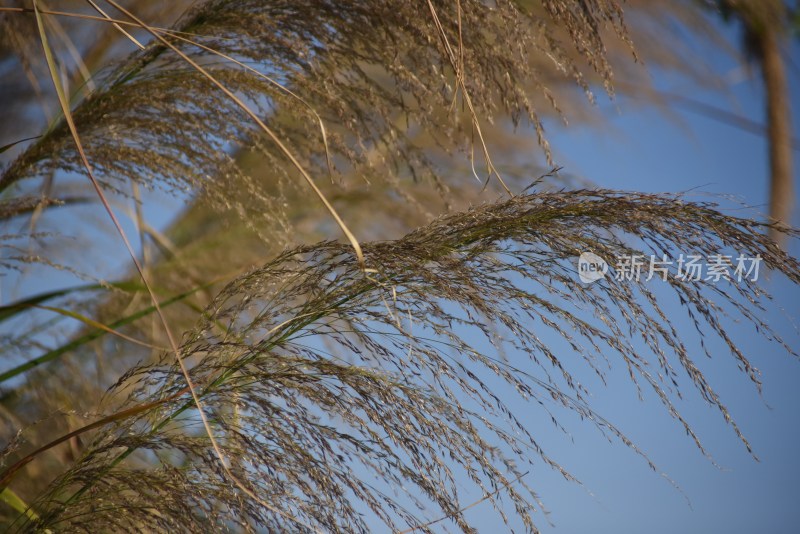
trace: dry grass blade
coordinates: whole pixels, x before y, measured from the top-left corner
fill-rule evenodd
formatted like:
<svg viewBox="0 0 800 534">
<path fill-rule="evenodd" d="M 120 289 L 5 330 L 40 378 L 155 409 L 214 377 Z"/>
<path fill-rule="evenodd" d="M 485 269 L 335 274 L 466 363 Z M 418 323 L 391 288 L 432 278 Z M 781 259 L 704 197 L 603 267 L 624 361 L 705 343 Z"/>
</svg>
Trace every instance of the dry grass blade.
<svg viewBox="0 0 800 534">
<path fill-rule="evenodd" d="M 108 0 L 110 4 L 150 33 L 165 46 L 170 49 L 219 89 L 247 115 L 278 146 L 280 150 L 289 160 L 315 194 L 338 225 L 353 248 L 360 263 L 365 268 L 363 253 L 357 239 L 344 222 L 338 213 L 316 184 L 305 168 L 279 137 L 257 114 L 218 79 L 176 47 L 157 31 L 151 28 L 122 6 L 112 0 Z"/>
<path fill-rule="evenodd" d="M 139 49 L 144 49 L 144 45 L 143 45 L 134 37 L 123 28 L 120 26 L 119 21 L 113 21 L 109 15 L 104 11 L 92 0 L 86 0 L 92 7 L 96 11 L 106 19 L 112 22 L 113 26 L 129 40 L 135 44 Z"/>
<path fill-rule="evenodd" d="M 469 93 L 466 87 L 463 56 L 463 43 L 461 39 L 461 3 L 457 2 L 459 41 L 458 55 L 453 49 L 450 43 L 446 32 L 438 16 L 436 9 L 433 4 L 432 0 L 427 0 L 431 16 L 434 21 L 447 57 L 455 73 L 457 86 L 461 89 L 463 98 L 468 108 L 472 124 L 480 142 L 488 173 L 486 184 L 494 174 L 500 182 L 507 194 L 512 195 L 511 191 L 493 164 L 480 124 L 477 113 L 474 107 Z M 473 173 L 477 179 L 481 181 L 474 169 L 474 164 L 472 165 Z M 454 104 L 457 99 L 458 93 L 454 94 Z"/>
<path fill-rule="evenodd" d="M 91 165 L 88 160 L 82 146 L 79 135 L 72 119 L 69 101 L 59 81 L 54 58 L 48 43 L 42 17 L 35 0 L 33 6 L 36 16 L 42 44 L 61 108 L 72 135 L 81 158 L 90 180 L 101 202 L 113 223 L 130 256 L 138 274 L 146 288 L 169 342 L 171 351 L 182 370 L 185 380 L 204 423 L 204 427 L 223 467 L 227 469 L 225 456 L 215 440 L 211 426 L 206 419 L 200 399 L 196 394 L 189 370 L 185 363 L 156 295 L 151 286 L 127 236 L 107 200 L 105 194 L 94 176 Z"/>
<path fill-rule="evenodd" d="M 90 93 L 96 89 L 96 85 L 88 68 L 72 40 L 57 19 L 48 19 L 46 22 L 62 43 L 64 48 L 73 60 L 82 78 L 87 91 Z M 45 5 L 44 9 L 48 9 Z"/>
</svg>

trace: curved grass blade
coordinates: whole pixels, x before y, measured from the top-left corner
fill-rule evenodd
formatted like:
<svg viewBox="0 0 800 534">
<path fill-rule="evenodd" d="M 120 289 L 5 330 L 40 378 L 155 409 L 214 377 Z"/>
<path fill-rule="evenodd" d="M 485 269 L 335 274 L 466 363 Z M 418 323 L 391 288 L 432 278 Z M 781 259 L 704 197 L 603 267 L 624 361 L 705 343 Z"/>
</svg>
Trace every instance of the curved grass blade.
<svg viewBox="0 0 800 534">
<path fill-rule="evenodd" d="M 195 401 L 206 431 L 214 446 L 223 468 L 227 469 L 224 456 L 214 438 L 212 429 L 204 413 L 199 399 L 196 395 L 189 370 L 180 353 L 177 342 L 160 307 L 156 296 L 129 240 L 94 174 L 92 166 L 88 159 L 73 119 L 68 98 L 59 79 L 58 69 L 50 46 L 48 42 L 44 21 L 38 7 L 37 0 L 33 0 L 33 8 L 35 13 L 40 40 L 50 73 L 50 77 L 56 91 L 61 109 L 84 168 L 97 195 L 104 207 L 126 248 L 140 278 L 147 289 L 155 311 L 163 328 L 172 351 Z M 118 3 L 109 2 L 119 9 Z M 150 33 L 157 35 L 154 31 Z M 137 20 L 140 24 L 145 25 Z"/>
<path fill-rule="evenodd" d="M 61 315 L 67 317 L 75 319 L 89 326 L 94 328 L 116 336 L 129 342 L 151 349 L 159 351 L 168 351 L 169 349 L 153 345 L 134 338 L 117 331 L 102 323 L 94 320 L 79 313 L 74 311 L 52 306 L 36 305 L 35 308 L 50 311 Z"/>
<path fill-rule="evenodd" d="M 92 284 L 44 292 L 4 306 L 0 306 L 0 322 L 7 320 L 29 309 L 47 301 L 74 293 L 85 291 L 105 290 L 111 287 L 128 292 L 143 291 L 144 287 L 139 284 L 131 282 L 115 282 L 106 284 Z"/>
<path fill-rule="evenodd" d="M 22 139 L 13 142 L 2 146 L 0 148 L 0 153 L 2 153 L 17 145 L 18 144 L 31 140 L 39 138 L 43 136 L 39 135 L 41 136 L 35 136 Z"/>
<path fill-rule="evenodd" d="M 362 270 L 366 269 L 363 252 L 357 239 L 330 202 L 315 183 L 308 172 L 275 132 L 264 123 L 259 116 L 227 87 L 204 68 L 181 51 L 156 30 L 151 28 L 145 23 L 115 1 L 109 0 L 107 2 L 135 22 L 142 28 L 146 30 L 165 46 L 171 50 L 219 89 L 246 114 L 251 118 L 254 122 L 276 145 L 298 171 L 335 221 L 353 248 Z"/>
<path fill-rule="evenodd" d="M 107 334 L 107 330 L 97 328 L 90 332 L 42 355 L 0 374 L 0 383 L 15 377 L 32 369 L 42 364 L 53 360 L 68 352 L 86 344 Z M 110 329 L 116 329 L 131 323 L 156 311 L 156 306 L 152 305 L 112 323 L 106 326 Z M 164 308 L 174 303 L 179 302 L 200 291 L 208 288 L 217 282 L 216 280 L 207 284 L 203 284 L 160 303 L 159 308 Z"/>
<path fill-rule="evenodd" d="M 38 514 L 19 497 L 14 491 L 7 487 L 0 492 L 0 500 L 8 505 L 16 511 L 23 515 L 27 516 L 31 521 L 37 521 L 39 518 Z"/>
</svg>

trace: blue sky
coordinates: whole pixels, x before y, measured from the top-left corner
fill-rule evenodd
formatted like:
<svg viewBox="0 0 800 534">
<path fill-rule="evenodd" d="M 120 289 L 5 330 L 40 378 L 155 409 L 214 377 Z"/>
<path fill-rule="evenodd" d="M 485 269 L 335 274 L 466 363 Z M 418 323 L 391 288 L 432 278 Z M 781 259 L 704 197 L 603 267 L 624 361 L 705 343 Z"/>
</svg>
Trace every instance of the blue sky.
<svg viewBox="0 0 800 534">
<path fill-rule="evenodd" d="M 711 361 L 698 353 L 696 357 L 751 444 L 760 461 L 753 458 L 716 411 L 692 391 L 677 407 L 687 416 L 717 465 L 703 455 L 653 397 L 640 402 L 620 366 L 606 387 L 593 388 L 593 406 L 628 434 L 682 490 L 678 490 L 618 442 L 609 443 L 588 425 L 571 425 L 574 441 L 545 430 L 543 438 L 550 453 L 584 483 L 583 489 L 542 468 L 527 479 L 538 491 L 551 512 L 554 528 L 541 519 L 538 524 L 544 532 L 645 533 L 765 532 L 784 533 L 800 531 L 800 457 L 800 363 L 774 345 L 768 344 L 751 329 L 744 327 L 738 333 L 743 350 L 762 372 L 763 390 L 761 397 L 736 366 L 726 348 L 714 345 Z M 548 133 L 564 171 L 582 176 L 605 188 L 656 192 L 692 191 L 691 199 L 714 200 L 708 195 L 733 195 L 734 200 L 766 213 L 767 207 L 768 164 L 766 139 L 695 114 L 677 111 L 671 117 L 621 97 L 613 102 L 603 99 L 599 105 L 611 122 L 604 132 L 594 127 L 552 128 Z M 704 93 L 685 81 L 663 73 L 652 72 L 656 86 L 706 102 L 763 123 L 763 91 L 757 79 L 744 79 L 730 86 L 730 99 Z M 800 336 L 789 317 L 800 320 L 800 291 L 779 279 L 769 279 L 765 285 L 777 298 L 767 320 L 797 349 Z M 793 45 L 789 54 L 794 65 L 789 67 L 795 133 L 800 131 L 800 74 L 796 66 L 800 59 L 800 47 Z M 734 66 L 730 59 L 700 49 L 697 56 L 723 75 Z M 489 508 L 472 510 L 483 531 L 499 530 L 488 521 Z M 676 305 L 668 308 L 668 315 L 681 322 L 682 309 Z M 734 205 L 726 198 L 716 198 L 725 205 Z M 799 253 L 796 242 L 791 251 Z M 798 225 L 797 209 L 793 221 Z"/>
</svg>

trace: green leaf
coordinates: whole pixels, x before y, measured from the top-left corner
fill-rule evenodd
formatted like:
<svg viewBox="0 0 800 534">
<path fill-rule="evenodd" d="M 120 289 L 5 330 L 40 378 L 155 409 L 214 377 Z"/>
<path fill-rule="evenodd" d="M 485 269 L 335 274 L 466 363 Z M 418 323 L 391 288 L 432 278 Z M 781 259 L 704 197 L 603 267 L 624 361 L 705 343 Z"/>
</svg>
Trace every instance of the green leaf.
<svg viewBox="0 0 800 534">
<path fill-rule="evenodd" d="M 8 505 L 16 511 L 27 516 L 31 520 L 35 521 L 39 519 L 39 517 L 14 491 L 7 487 L 0 492 L 0 500 Z"/>
</svg>

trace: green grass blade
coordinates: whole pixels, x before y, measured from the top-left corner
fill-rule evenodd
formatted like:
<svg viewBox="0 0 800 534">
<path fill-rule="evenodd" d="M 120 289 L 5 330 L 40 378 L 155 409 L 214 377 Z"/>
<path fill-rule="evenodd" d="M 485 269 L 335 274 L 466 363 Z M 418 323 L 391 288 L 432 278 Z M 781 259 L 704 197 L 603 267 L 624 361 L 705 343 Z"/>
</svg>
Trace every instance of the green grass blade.
<svg viewBox="0 0 800 534">
<path fill-rule="evenodd" d="M 41 293 L 0 307 L 0 322 L 7 320 L 31 308 L 53 299 L 75 293 L 85 291 L 93 291 L 106 289 L 110 286 L 128 292 L 143 291 L 145 288 L 140 284 L 129 282 L 115 282 L 108 284 L 91 284 L 56 290 Z"/>
<path fill-rule="evenodd" d="M 0 493 L 0 500 L 8 505 L 16 511 L 26 516 L 33 521 L 39 520 L 39 516 L 12 490 L 6 486 Z"/>
<path fill-rule="evenodd" d="M 53 360 L 68 352 L 99 338 L 107 334 L 107 330 L 96 328 L 94 330 L 40 356 L 6 371 L 0 375 L 0 383 L 22 374 L 42 364 Z M 106 326 L 111 330 L 131 323 L 156 311 L 156 306 L 152 305 Z M 194 288 L 162 302 L 159 306 L 164 307 L 181 301 L 198 292 L 211 286 L 215 282 L 211 282 Z"/>
<path fill-rule="evenodd" d="M 2 146 L 0 148 L 0 154 L 1 154 L 18 144 L 41 137 L 42 136 L 33 136 L 35 137 L 24 138 Z"/>
</svg>

